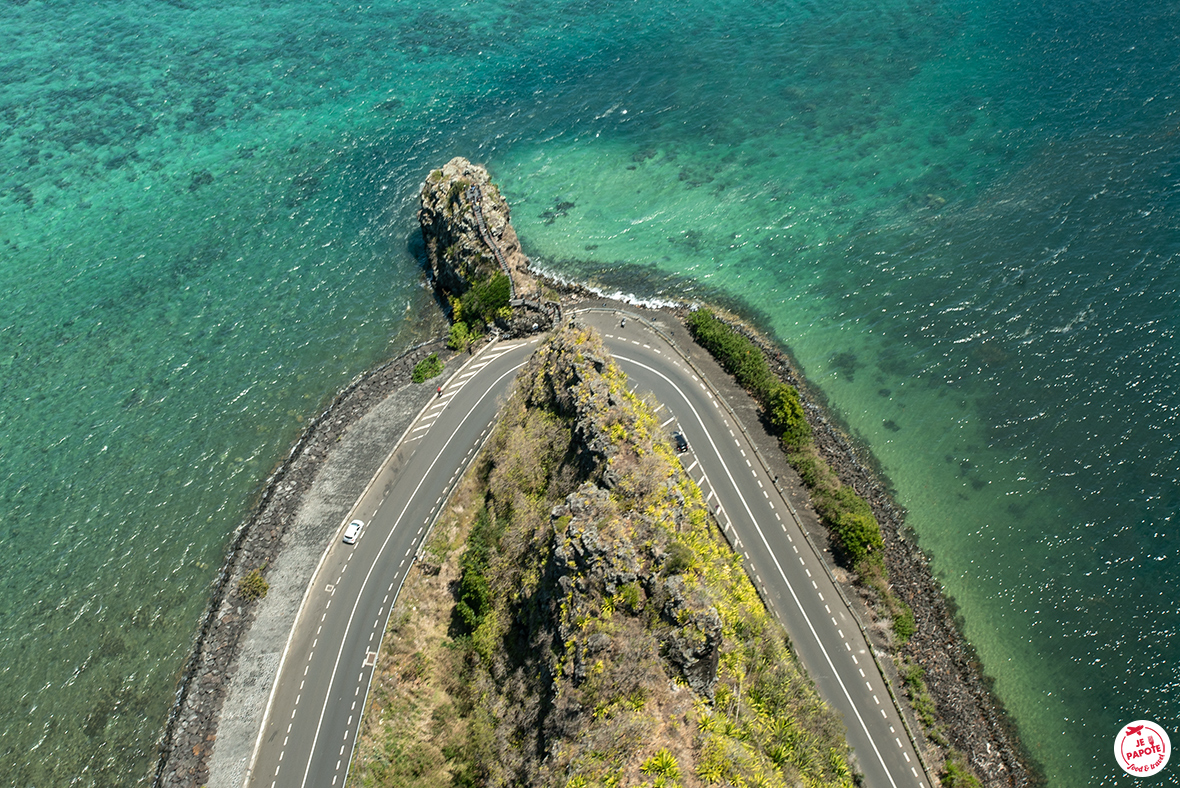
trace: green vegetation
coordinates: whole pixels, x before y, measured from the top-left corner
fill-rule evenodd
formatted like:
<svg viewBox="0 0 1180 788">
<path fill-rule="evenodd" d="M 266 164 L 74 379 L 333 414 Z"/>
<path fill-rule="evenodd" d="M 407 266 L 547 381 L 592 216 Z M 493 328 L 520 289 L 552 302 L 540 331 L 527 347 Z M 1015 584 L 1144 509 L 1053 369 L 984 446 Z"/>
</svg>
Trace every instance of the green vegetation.
<svg viewBox="0 0 1180 788">
<path fill-rule="evenodd" d="M 910 698 L 912 707 L 924 726 L 929 729 L 934 729 L 937 723 L 933 701 L 929 695 L 924 679 L 925 671 L 920 665 L 904 663 L 899 666 L 899 674 L 902 678 L 903 684 Z"/>
<path fill-rule="evenodd" d="M 454 350 L 467 349 L 496 318 L 507 318 L 511 316 L 511 309 L 509 305 L 511 290 L 509 278 L 501 272 L 497 272 L 484 280 L 475 282 L 461 297 L 450 297 L 452 327 L 448 338 L 448 347 Z"/>
<path fill-rule="evenodd" d="M 781 438 L 789 460 L 811 492 L 813 505 L 829 529 L 840 557 L 867 579 L 866 584 L 879 592 L 895 626 L 895 634 L 902 643 L 913 635 L 914 627 L 912 611 L 888 588 L 887 573 L 880 555 L 883 545 L 880 528 L 867 501 L 839 479 L 816 449 L 797 389 L 778 380 L 772 372 L 761 349 L 706 308 L 690 313 L 686 322 L 696 341 L 708 350 L 764 407 L 767 420 Z"/>
<path fill-rule="evenodd" d="M 917 631 L 913 613 L 907 604 L 894 593 L 888 582 L 888 572 L 882 556 L 883 540 L 880 528 L 867 501 L 848 485 L 844 485 L 820 455 L 813 443 L 809 444 L 787 452 L 787 458 L 809 490 L 814 508 L 828 528 L 838 555 L 849 566 L 857 571 L 863 585 L 876 591 L 879 601 L 892 623 L 894 634 L 899 644 L 905 643 Z"/>
<path fill-rule="evenodd" d="M 450 349 L 457 351 L 468 350 L 473 337 L 466 323 L 464 322 L 457 322 L 450 327 L 447 345 Z"/>
<path fill-rule="evenodd" d="M 486 506 L 480 508 L 467 539 L 467 547 L 460 560 L 461 575 L 455 608 L 455 619 L 460 631 L 470 635 L 482 624 L 491 604 L 488 581 L 486 575 L 491 552 L 499 540 L 494 515 Z"/>
<path fill-rule="evenodd" d="M 246 604 L 266 596 L 269 590 L 269 584 L 262 575 L 262 571 L 266 568 L 266 563 L 253 569 L 240 579 L 238 586 L 239 595 Z"/>
<path fill-rule="evenodd" d="M 466 190 L 471 185 L 467 180 L 459 178 L 452 182 L 448 190 L 446 201 L 447 206 L 453 206 L 462 199 Z"/>
<path fill-rule="evenodd" d="M 810 444 L 812 436 L 797 389 L 781 381 L 773 374 L 761 349 L 706 309 L 699 309 L 689 314 L 686 323 L 695 340 L 710 352 L 718 361 L 765 409 L 768 421 L 787 447 L 803 447 Z"/>
<path fill-rule="evenodd" d="M 907 642 L 916 633 L 916 623 L 913 611 L 907 603 L 893 596 L 896 601 L 896 608 L 890 610 L 893 627 L 896 636 L 902 643 Z"/>
<path fill-rule="evenodd" d="M 856 568 L 882 547 L 883 542 L 879 527 L 867 502 L 851 488 L 843 484 L 816 450 L 797 390 L 773 377 L 762 350 L 710 312 L 702 309 L 691 313 L 687 322 L 694 336 L 765 408 L 768 421 L 780 436 L 788 452 L 788 459 L 812 492 L 814 506 L 830 529 L 836 545 L 849 565 Z"/>
<path fill-rule="evenodd" d="M 676 540 L 671 543 L 668 548 L 668 554 L 661 571 L 664 576 L 679 575 L 690 571 L 697 565 L 697 558 L 693 549 L 682 541 Z"/>
<path fill-rule="evenodd" d="M 944 764 L 944 769 L 940 777 L 944 788 L 982 788 L 979 781 L 969 770 L 961 753 L 952 751 L 948 756 Z"/>
<path fill-rule="evenodd" d="M 787 446 L 802 446 L 811 442 L 811 429 L 806 419 L 798 393 L 794 387 L 779 380 L 771 370 L 761 349 L 747 338 L 716 317 L 714 313 L 705 309 L 699 309 L 689 314 L 686 323 L 695 340 L 710 352 L 731 375 L 763 405 L 769 422 Z"/>
<path fill-rule="evenodd" d="M 494 433 L 441 516 L 425 550 L 437 564 L 413 570 L 393 612 L 351 777 L 363 786 L 677 786 L 681 784 L 852 787 L 842 723 L 822 702 L 790 651 L 784 631 L 766 610 L 741 564 L 712 519 L 699 489 L 682 470 L 651 408 L 634 395 L 593 333 L 567 329 L 543 346 L 521 374 Z"/>
<path fill-rule="evenodd" d="M 771 389 L 766 406 L 770 423 L 778 433 L 784 444 L 790 447 L 805 446 L 811 442 L 812 436 L 810 424 L 806 420 L 805 413 L 797 389 L 787 384 L 780 384 Z"/>
<path fill-rule="evenodd" d="M 813 504 L 829 526 L 833 534 L 852 565 L 858 566 L 870 557 L 874 551 L 880 551 L 883 545 L 882 535 L 868 503 L 850 487 L 838 482 L 834 485 L 813 487 Z"/>
<path fill-rule="evenodd" d="M 686 322 L 695 340 L 710 352 L 726 370 L 735 377 L 740 384 L 764 404 L 768 402 L 772 392 L 780 382 L 770 370 L 763 352 L 748 339 L 717 318 L 712 311 L 700 309 L 690 313 Z"/>
<path fill-rule="evenodd" d="M 411 379 L 415 383 L 422 383 L 442 373 L 444 366 L 437 353 L 433 353 L 428 356 L 417 363 L 412 371 Z"/>
<path fill-rule="evenodd" d="M 679 786 L 682 775 L 676 758 L 666 749 L 660 749 L 656 754 L 646 760 L 639 770 L 644 774 L 654 776 L 653 788 L 673 788 Z"/>
<path fill-rule="evenodd" d="M 477 326 L 491 322 L 500 309 L 508 307 L 511 289 L 508 277 L 500 271 L 486 280 L 474 283 L 459 299 L 463 318 L 468 324 Z"/>
</svg>

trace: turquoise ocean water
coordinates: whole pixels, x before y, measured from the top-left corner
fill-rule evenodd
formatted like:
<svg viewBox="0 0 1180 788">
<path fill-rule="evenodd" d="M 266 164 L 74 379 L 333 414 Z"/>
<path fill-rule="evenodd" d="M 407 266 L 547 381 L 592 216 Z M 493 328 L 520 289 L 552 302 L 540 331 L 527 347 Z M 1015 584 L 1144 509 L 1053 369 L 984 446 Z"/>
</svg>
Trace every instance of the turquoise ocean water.
<svg viewBox="0 0 1180 788">
<path fill-rule="evenodd" d="M 1174 5 L 969 0 L 596 2 L 190 2 L 55 3 L 6 3 L 0 34 L 0 590 L 0 784 L 114 786 L 146 781 L 177 678 L 231 533 L 305 421 L 349 378 L 440 327 L 423 283 L 414 211 L 421 178 L 455 154 L 486 163 L 514 206 L 514 220 L 528 250 L 546 270 L 645 298 L 714 298 L 784 341 L 851 430 L 878 456 L 1021 734 L 1054 786 L 1132 785 L 1114 766 L 1111 742 L 1120 722 L 1153 717 L 1180 738 L 1176 580 L 1180 571 L 1177 335 L 1180 239 L 1180 22 Z M 1158 784 L 1180 785 L 1175 764 Z"/>
</svg>

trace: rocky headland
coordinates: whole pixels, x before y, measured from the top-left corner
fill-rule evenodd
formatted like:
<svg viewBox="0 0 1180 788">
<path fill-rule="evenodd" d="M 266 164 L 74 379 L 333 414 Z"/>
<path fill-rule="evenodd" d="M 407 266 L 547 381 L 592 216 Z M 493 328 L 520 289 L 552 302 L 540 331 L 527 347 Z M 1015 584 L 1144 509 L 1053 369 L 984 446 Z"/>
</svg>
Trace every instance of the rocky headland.
<svg viewBox="0 0 1180 788">
<path fill-rule="evenodd" d="M 759 345 L 778 379 L 797 388 L 817 451 L 843 483 L 855 490 L 868 504 L 880 527 L 888 586 L 913 614 L 913 634 L 900 638 L 892 631 L 891 616 L 876 590 L 866 584 L 829 552 L 824 554 L 832 572 L 858 607 L 867 633 L 885 658 L 881 664 L 906 710 L 913 730 L 923 738 L 923 748 L 931 765 L 941 769 L 949 751 L 956 760 L 950 768 L 974 772 L 986 786 L 1033 786 L 1042 782 L 1034 763 L 1023 747 L 1009 718 L 991 691 L 974 650 L 959 632 L 954 608 L 931 573 L 929 563 L 904 524 L 904 510 L 894 502 L 887 483 L 867 453 L 858 448 L 824 406 L 823 399 L 800 377 L 781 348 L 731 316 L 726 322 Z M 598 296 L 586 286 L 552 282 L 529 273 L 528 261 L 510 224 L 508 207 L 484 168 L 457 157 L 428 177 L 422 191 L 423 207 L 419 216 L 436 284 L 445 294 L 478 276 L 488 276 L 495 261 L 487 255 L 487 245 L 458 196 L 477 183 L 490 209 L 512 255 L 512 273 L 536 293 L 547 291 L 570 303 Z M 783 468 L 783 479 L 807 501 L 809 492 L 793 468 L 787 464 L 763 410 L 749 400 L 750 428 L 763 433 L 768 452 Z M 809 505 L 808 525 L 818 544 L 830 542 L 826 526 Z M 683 321 L 688 308 L 670 309 Z M 750 400 L 739 389 L 734 396 Z"/>
<path fill-rule="evenodd" d="M 522 335 L 548 329 L 560 318 L 560 305 L 547 295 L 540 281 L 532 274 L 511 221 L 509 207 L 485 168 L 458 156 L 439 169 L 433 170 L 422 184 L 419 217 L 431 280 L 440 296 L 448 304 L 456 324 L 462 323 L 465 331 L 481 331 L 492 325 L 510 335 Z"/>
</svg>

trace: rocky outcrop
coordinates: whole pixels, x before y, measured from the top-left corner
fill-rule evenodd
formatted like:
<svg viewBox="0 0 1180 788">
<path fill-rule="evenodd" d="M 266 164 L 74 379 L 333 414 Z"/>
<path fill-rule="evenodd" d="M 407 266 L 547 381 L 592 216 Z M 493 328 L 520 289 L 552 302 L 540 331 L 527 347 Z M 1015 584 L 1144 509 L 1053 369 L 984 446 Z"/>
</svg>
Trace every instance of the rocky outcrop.
<svg viewBox="0 0 1180 788">
<path fill-rule="evenodd" d="M 681 565 L 671 557 L 672 534 L 690 531 L 689 509 L 678 489 L 683 472 L 654 453 L 644 425 L 616 367 L 609 363 L 597 337 L 576 330 L 558 333 L 537 355 L 531 365 L 530 404 L 552 408 L 572 420 L 573 453 L 588 479 L 550 512 L 553 557 L 547 574 L 557 596 L 559 642 L 572 645 L 574 681 L 584 674 L 587 659 L 604 650 L 603 633 L 587 626 L 581 612 L 595 610 L 627 589 L 633 614 L 646 609 L 646 628 L 670 670 L 701 696 L 713 699 L 722 642 L 722 621 L 707 592 L 699 584 L 685 585 Z M 665 501 L 660 519 L 647 512 L 654 500 Z"/>
<path fill-rule="evenodd" d="M 568 497 L 565 505 L 553 508 L 552 521 L 555 526 L 553 574 L 560 610 L 579 611 L 601 607 L 602 600 L 612 598 L 629 586 L 636 589 L 635 596 L 659 614 L 653 617 L 648 629 L 669 666 L 698 694 L 713 700 L 722 641 L 722 620 L 705 593 L 687 587 L 679 574 L 663 578 L 657 568 L 668 563 L 666 552 L 661 551 L 655 562 L 642 560 L 635 539 L 649 540 L 657 534 L 642 523 L 628 523 L 628 527 L 600 530 L 596 524 L 616 514 L 608 490 L 589 481 Z M 587 677 L 587 668 L 610 644 L 610 637 L 597 630 L 584 637 L 578 616 L 560 618 L 558 629 L 561 643 L 572 644 L 574 681 L 579 682 Z"/>
<path fill-rule="evenodd" d="M 432 282 L 443 297 L 461 297 L 477 284 L 487 282 L 501 272 L 510 279 L 509 310 L 495 316 L 495 324 L 501 330 L 513 335 L 521 335 L 547 329 L 560 318 L 559 307 L 542 297 L 539 282 L 528 270 L 528 262 L 511 222 L 508 204 L 484 167 L 457 156 L 441 168 L 431 172 L 422 185 L 418 217 L 425 245 Z"/>
<path fill-rule="evenodd" d="M 395 657 L 379 657 L 383 673 L 376 678 L 352 772 L 360 782 L 386 785 L 451 783 L 566 788 L 572 785 L 799 785 L 852 788 L 854 763 L 839 718 L 821 701 L 789 649 L 786 633 L 770 614 L 677 455 L 651 404 L 636 396 L 594 332 L 574 325 L 555 331 L 522 369 L 493 434 L 445 509 L 424 550 L 440 557 L 438 573 L 411 572 L 392 614 Z M 394 752 L 416 753 L 411 764 L 389 759 Z"/>
</svg>

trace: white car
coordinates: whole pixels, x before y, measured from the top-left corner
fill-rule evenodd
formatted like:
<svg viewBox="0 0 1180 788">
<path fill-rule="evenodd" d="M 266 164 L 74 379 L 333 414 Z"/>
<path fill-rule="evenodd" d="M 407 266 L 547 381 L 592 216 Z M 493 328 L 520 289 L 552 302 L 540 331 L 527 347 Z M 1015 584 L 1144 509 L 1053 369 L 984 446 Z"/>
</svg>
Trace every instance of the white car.
<svg viewBox="0 0 1180 788">
<path fill-rule="evenodd" d="M 343 537 L 343 542 L 347 544 L 355 544 L 359 536 L 364 525 L 363 521 L 357 520 L 353 520 L 346 528 Z"/>
</svg>

